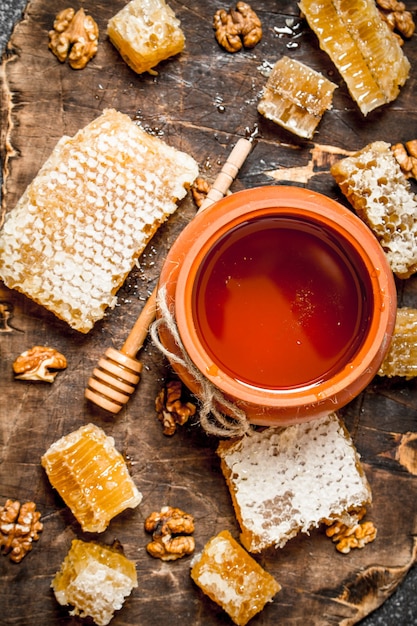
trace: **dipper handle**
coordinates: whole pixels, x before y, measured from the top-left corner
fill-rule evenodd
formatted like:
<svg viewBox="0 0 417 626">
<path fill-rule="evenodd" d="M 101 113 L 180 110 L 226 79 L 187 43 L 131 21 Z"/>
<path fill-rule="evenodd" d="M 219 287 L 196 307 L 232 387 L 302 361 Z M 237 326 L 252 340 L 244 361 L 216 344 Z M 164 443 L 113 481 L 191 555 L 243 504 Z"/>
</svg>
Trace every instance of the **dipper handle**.
<svg viewBox="0 0 417 626">
<path fill-rule="evenodd" d="M 218 175 L 201 205 L 198 212 L 202 211 L 221 199 L 226 194 L 250 152 L 252 148 L 252 141 L 248 139 L 240 138 L 232 150 Z"/>
<path fill-rule="evenodd" d="M 123 345 L 120 351 L 133 358 L 135 357 L 143 345 L 147 336 L 150 325 L 154 321 L 156 312 L 156 305 L 157 287 L 155 287 L 145 304 L 134 325 Z"/>
<path fill-rule="evenodd" d="M 117 414 L 129 399 L 140 379 L 142 365 L 136 358 L 137 353 L 142 347 L 147 336 L 149 328 L 155 318 L 156 308 L 157 285 L 143 308 L 120 351 L 109 348 L 99 362 L 88 382 L 85 392 L 85 397 L 97 405 L 113 414 Z M 199 209 L 198 214 L 222 198 L 227 192 L 251 150 L 253 143 L 251 139 L 240 138 L 232 150 Z"/>
</svg>

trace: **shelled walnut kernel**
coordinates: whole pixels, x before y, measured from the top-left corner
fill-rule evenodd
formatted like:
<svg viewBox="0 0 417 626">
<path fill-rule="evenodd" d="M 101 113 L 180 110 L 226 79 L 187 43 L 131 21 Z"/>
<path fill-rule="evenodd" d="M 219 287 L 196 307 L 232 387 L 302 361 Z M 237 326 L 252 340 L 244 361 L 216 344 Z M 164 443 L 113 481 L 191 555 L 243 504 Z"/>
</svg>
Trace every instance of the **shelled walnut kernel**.
<svg viewBox="0 0 417 626">
<path fill-rule="evenodd" d="M 397 31 L 400 43 L 403 43 L 401 37 L 408 39 L 412 36 L 415 30 L 415 26 L 411 12 L 406 10 L 405 4 L 396 0 L 377 0 L 376 4 L 377 4 L 381 16 L 392 31 Z"/>
<path fill-rule="evenodd" d="M 246 48 L 253 48 L 262 39 L 262 25 L 257 15 L 250 5 L 244 2 L 237 2 L 236 9 L 231 8 L 228 12 L 224 9 L 219 9 L 215 14 L 213 20 L 213 26 L 218 43 L 229 52 L 233 53 L 239 51 L 243 46 Z"/>
<path fill-rule="evenodd" d="M 193 184 L 191 188 L 193 198 L 195 203 L 199 209 L 206 198 L 208 193 L 210 189 L 210 186 L 207 180 L 201 177 L 197 177 Z"/>
<path fill-rule="evenodd" d="M 330 524 L 326 530 L 326 535 L 331 538 L 336 545 L 336 549 L 343 554 L 348 554 L 353 548 L 363 548 L 366 544 L 375 541 L 377 530 L 372 521 L 360 522 L 367 511 L 363 508 L 358 514 L 355 522 L 348 525 L 338 520 Z"/>
<path fill-rule="evenodd" d="M 194 415 L 196 411 L 196 406 L 192 403 L 183 399 L 183 387 L 181 381 L 177 380 L 172 380 L 167 382 L 158 394 L 155 400 L 155 407 L 159 421 L 163 424 L 163 434 L 171 436 L 175 433 L 177 425 L 184 425 L 190 417 Z"/>
<path fill-rule="evenodd" d="M 177 508 L 166 506 L 161 508 L 161 512 L 154 512 L 149 515 L 145 521 L 145 531 L 152 534 L 152 541 L 147 546 L 148 553 L 155 558 L 159 558 L 164 561 L 176 560 L 190 554 L 194 551 L 195 545 L 194 539 L 191 535 L 194 531 L 194 520 L 192 516 Z"/>
<path fill-rule="evenodd" d="M 36 504 L 33 502 L 28 502 L 21 505 L 19 501 L 15 501 L 7 499 L 4 507 L 0 507 L 0 548 L 5 555 L 9 555 L 10 560 L 19 563 L 33 547 L 31 542 L 39 540 L 39 534 L 43 529 L 43 525 L 40 521 L 40 514 L 36 509 Z"/>
<path fill-rule="evenodd" d="M 83 69 L 89 61 L 93 58 L 97 51 L 98 45 L 99 30 L 97 24 L 91 16 L 85 14 L 84 10 L 81 7 L 77 12 L 72 8 L 67 8 L 58 13 L 54 21 L 53 30 L 49 31 L 49 47 L 60 62 L 64 62 L 68 58 L 70 66 L 74 69 Z"/>
<path fill-rule="evenodd" d="M 34 347 L 22 353 L 13 363 L 13 369 L 16 379 L 23 380 L 43 381 L 52 383 L 57 375 L 57 371 L 50 372 L 50 369 L 55 370 L 61 370 L 67 368 L 67 363 L 66 359 L 63 355 L 53 348 L 41 346 L 34 346 Z"/>
<path fill-rule="evenodd" d="M 407 178 L 413 178 L 417 179 L 417 139 L 406 142 L 405 144 L 398 143 L 391 146 L 391 149 L 402 171 Z"/>
</svg>

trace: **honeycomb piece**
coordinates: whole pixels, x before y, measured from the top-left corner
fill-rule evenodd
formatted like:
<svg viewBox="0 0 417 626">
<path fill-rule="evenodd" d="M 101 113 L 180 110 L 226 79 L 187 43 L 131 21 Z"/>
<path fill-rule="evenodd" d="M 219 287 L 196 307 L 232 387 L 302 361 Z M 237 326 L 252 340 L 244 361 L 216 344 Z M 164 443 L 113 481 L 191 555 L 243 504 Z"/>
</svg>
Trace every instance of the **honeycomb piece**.
<svg viewBox="0 0 417 626">
<path fill-rule="evenodd" d="M 299 7 L 305 16 L 310 27 L 318 38 L 320 46 L 329 56 L 345 81 L 351 95 L 365 116 L 371 111 L 380 106 L 392 101 L 398 96 L 400 87 L 404 85 L 409 75 L 410 65 L 402 50 L 397 38 L 382 18 L 373 0 L 300 0 Z"/>
<path fill-rule="evenodd" d="M 138 74 L 146 72 L 156 74 L 153 68 L 162 61 L 181 52 L 185 44 L 185 38 L 180 26 L 180 22 L 176 17 L 172 9 L 166 4 L 165 0 L 132 0 L 109 20 L 107 32 L 111 41 L 127 64 Z"/>
<path fill-rule="evenodd" d="M 412 192 L 410 185 L 387 142 L 378 141 L 369 144 L 355 154 L 337 161 L 331 168 L 331 173 L 342 191 L 358 215 L 370 228 L 380 243 L 385 252 L 392 271 L 401 279 L 409 278 L 417 269 L 417 195 Z"/>
<path fill-rule="evenodd" d="M 72 138 L 62 137 L 52 154 L 16 205 L 7 215 L 0 237 L 0 277 L 9 288 L 15 288 L 45 307 L 78 331 L 86 333 L 103 317 L 106 308 L 116 304 L 116 293 L 156 230 L 177 209 L 176 200 L 183 198 L 198 173 L 197 163 L 190 156 L 167 145 L 160 139 L 144 132 L 128 116 L 113 110 L 107 110 Z"/>
<path fill-rule="evenodd" d="M 271 547 L 282 548 L 288 541 L 299 533 L 308 533 L 328 519 L 342 519 L 347 525 L 355 516 L 357 511 L 372 501 L 372 494 L 358 455 L 346 428 L 336 414 L 333 413 L 306 423 L 289 426 L 285 428 L 269 428 L 238 439 L 221 441 L 216 452 L 221 460 L 221 469 L 228 485 L 236 515 L 242 530 L 240 537 L 242 544 L 249 552 L 256 553 Z"/>
<path fill-rule="evenodd" d="M 46 471 L 51 485 L 55 488 L 80 524 L 84 532 L 104 532 L 112 518 L 128 508 L 135 508 L 140 502 L 142 497 L 129 474 L 125 461 L 122 456 L 114 447 L 114 440 L 93 424 L 87 424 L 63 437 L 51 445 L 40 461 Z"/>
<path fill-rule="evenodd" d="M 124 556 L 116 547 L 110 547 L 94 542 L 85 542 L 74 538 L 70 549 L 63 562 L 60 570 L 55 576 L 51 584 L 59 604 L 74 606 L 69 615 L 84 617 L 91 617 L 98 626 L 106 626 L 111 620 L 115 611 L 121 609 L 126 597 L 130 595 L 133 588 L 138 586 L 135 564 Z"/>
<path fill-rule="evenodd" d="M 216 536 L 210 539 L 204 548 L 202 553 L 194 559 L 191 571 L 191 577 L 203 592 L 226 611 L 235 624 L 243 626 L 255 615 L 263 610 L 266 603 L 271 601 L 274 596 L 281 588 L 280 584 L 253 559 L 234 539 L 228 531 L 222 531 Z"/>
<path fill-rule="evenodd" d="M 311 138 L 325 111 L 331 108 L 332 104 L 333 93 L 337 86 L 322 75 L 302 63 L 284 56 L 276 62 L 269 77 L 258 105 L 258 111 L 265 117 L 303 138 Z"/>
<path fill-rule="evenodd" d="M 403 377 L 407 380 L 417 377 L 417 309 L 406 307 L 402 307 L 397 310 L 397 317 L 393 336 L 391 342 L 390 348 L 378 372 L 379 376 L 393 377 L 398 376 Z"/>
</svg>

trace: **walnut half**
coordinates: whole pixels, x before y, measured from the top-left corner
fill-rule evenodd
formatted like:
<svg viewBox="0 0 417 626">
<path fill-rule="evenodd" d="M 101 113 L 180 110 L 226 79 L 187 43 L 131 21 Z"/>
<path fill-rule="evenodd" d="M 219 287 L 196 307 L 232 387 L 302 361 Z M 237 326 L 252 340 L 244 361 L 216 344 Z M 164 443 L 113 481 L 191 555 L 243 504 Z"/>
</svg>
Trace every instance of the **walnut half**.
<svg viewBox="0 0 417 626">
<path fill-rule="evenodd" d="M 208 181 L 201 177 L 197 177 L 194 182 L 191 188 L 193 198 L 195 203 L 198 208 L 200 208 L 206 198 L 210 188 Z"/>
<path fill-rule="evenodd" d="M 152 534 L 153 541 L 147 545 L 147 550 L 149 554 L 155 558 L 159 558 L 164 561 L 175 560 L 192 553 L 195 548 L 195 543 L 194 538 L 190 536 L 194 531 L 194 520 L 192 516 L 177 508 L 166 506 L 161 508 L 161 512 L 154 512 L 145 519 L 145 531 Z"/>
<path fill-rule="evenodd" d="M 391 149 L 406 178 L 413 178 L 417 179 L 417 140 L 411 140 L 404 144 L 398 143 L 392 146 Z"/>
<path fill-rule="evenodd" d="M 22 504 L 18 501 L 7 499 L 4 507 L 0 507 L 0 547 L 5 555 L 9 555 L 9 558 L 18 564 L 28 552 L 32 550 L 32 542 L 39 540 L 39 534 L 43 529 L 43 525 L 40 521 L 40 514 L 36 509 L 36 505 L 33 501 Z"/>
<path fill-rule="evenodd" d="M 49 370 L 61 370 L 67 368 L 67 362 L 65 357 L 59 352 L 52 348 L 40 346 L 34 346 L 34 347 L 22 353 L 13 363 L 13 369 L 16 379 L 23 380 L 43 381 L 53 383 L 58 372 Z"/>
<path fill-rule="evenodd" d="M 409 40 L 415 31 L 415 26 L 411 12 L 406 10 L 404 3 L 396 0 L 377 0 L 377 5 L 382 18 L 387 24 L 391 30 L 397 33 L 401 44 L 402 42 L 401 36 Z"/>
<path fill-rule="evenodd" d="M 184 425 L 188 420 L 192 416 L 196 413 L 196 406 L 183 398 L 183 386 L 180 380 L 172 380 L 167 382 L 158 394 L 155 400 L 155 407 L 157 415 L 163 426 L 163 435 L 171 436 L 175 433 L 177 425 Z"/>
<path fill-rule="evenodd" d="M 347 524 L 339 520 L 331 522 L 327 521 L 326 535 L 331 538 L 336 545 L 336 549 L 343 554 L 348 554 L 353 549 L 357 548 L 362 549 L 366 544 L 375 541 L 377 530 L 372 521 L 360 522 L 366 512 L 366 508 L 362 508 L 357 515 L 352 518 L 352 522 Z"/>
<path fill-rule="evenodd" d="M 229 52 L 233 53 L 239 51 L 243 46 L 246 48 L 252 48 L 262 39 L 262 25 L 257 15 L 250 5 L 244 2 L 237 2 L 236 9 L 231 8 L 228 12 L 223 9 L 219 9 L 215 14 L 213 20 L 213 26 L 218 43 Z"/>
<path fill-rule="evenodd" d="M 74 69 L 82 69 L 93 58 L 97 51 L 98 45 L 99 30 L 97 24 L 91 16 L 85 14 L 82 8 L 75 12 L 74 8 L 67 8 L 58 13 L 54 21 L 53 30 L 49 31 L 49 47 L 59 61 L 63 62 L 68 58 L 70 66 Z"/>
</svg>

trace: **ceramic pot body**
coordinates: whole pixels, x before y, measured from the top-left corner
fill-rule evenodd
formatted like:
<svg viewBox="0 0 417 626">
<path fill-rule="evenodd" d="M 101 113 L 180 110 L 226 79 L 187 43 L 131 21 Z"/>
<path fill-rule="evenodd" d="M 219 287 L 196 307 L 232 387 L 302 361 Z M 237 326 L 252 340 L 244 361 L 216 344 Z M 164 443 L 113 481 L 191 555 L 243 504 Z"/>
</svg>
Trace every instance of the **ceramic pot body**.
<svg viewBox="0 0 417 626">
<path fill-rule="evenodd" d="M 393 276 L 381 247 L 371 232 L 361 220 L 342 205 L 319 193 L 292 186 L 266 186 L 229 195 L 196 216 L 176 240 L 164 264 L 159 285 L 164 291 L 184 348 L 196 369 L 231 401 L 244 411 L 252 424 L 272 426 L 288 425 L 315 418 L 344 406 L 362 391 L 376 374 L 389 346 L 395 322 L 397 300 Z M 189 389 L 198 396 L 202 386 L 192 373 L 173 359 L 172 366 Z M 163 324 L 159 332 L 162 343 L 173 354 L 182 355 L 170 331 Z"/>
</svg>

